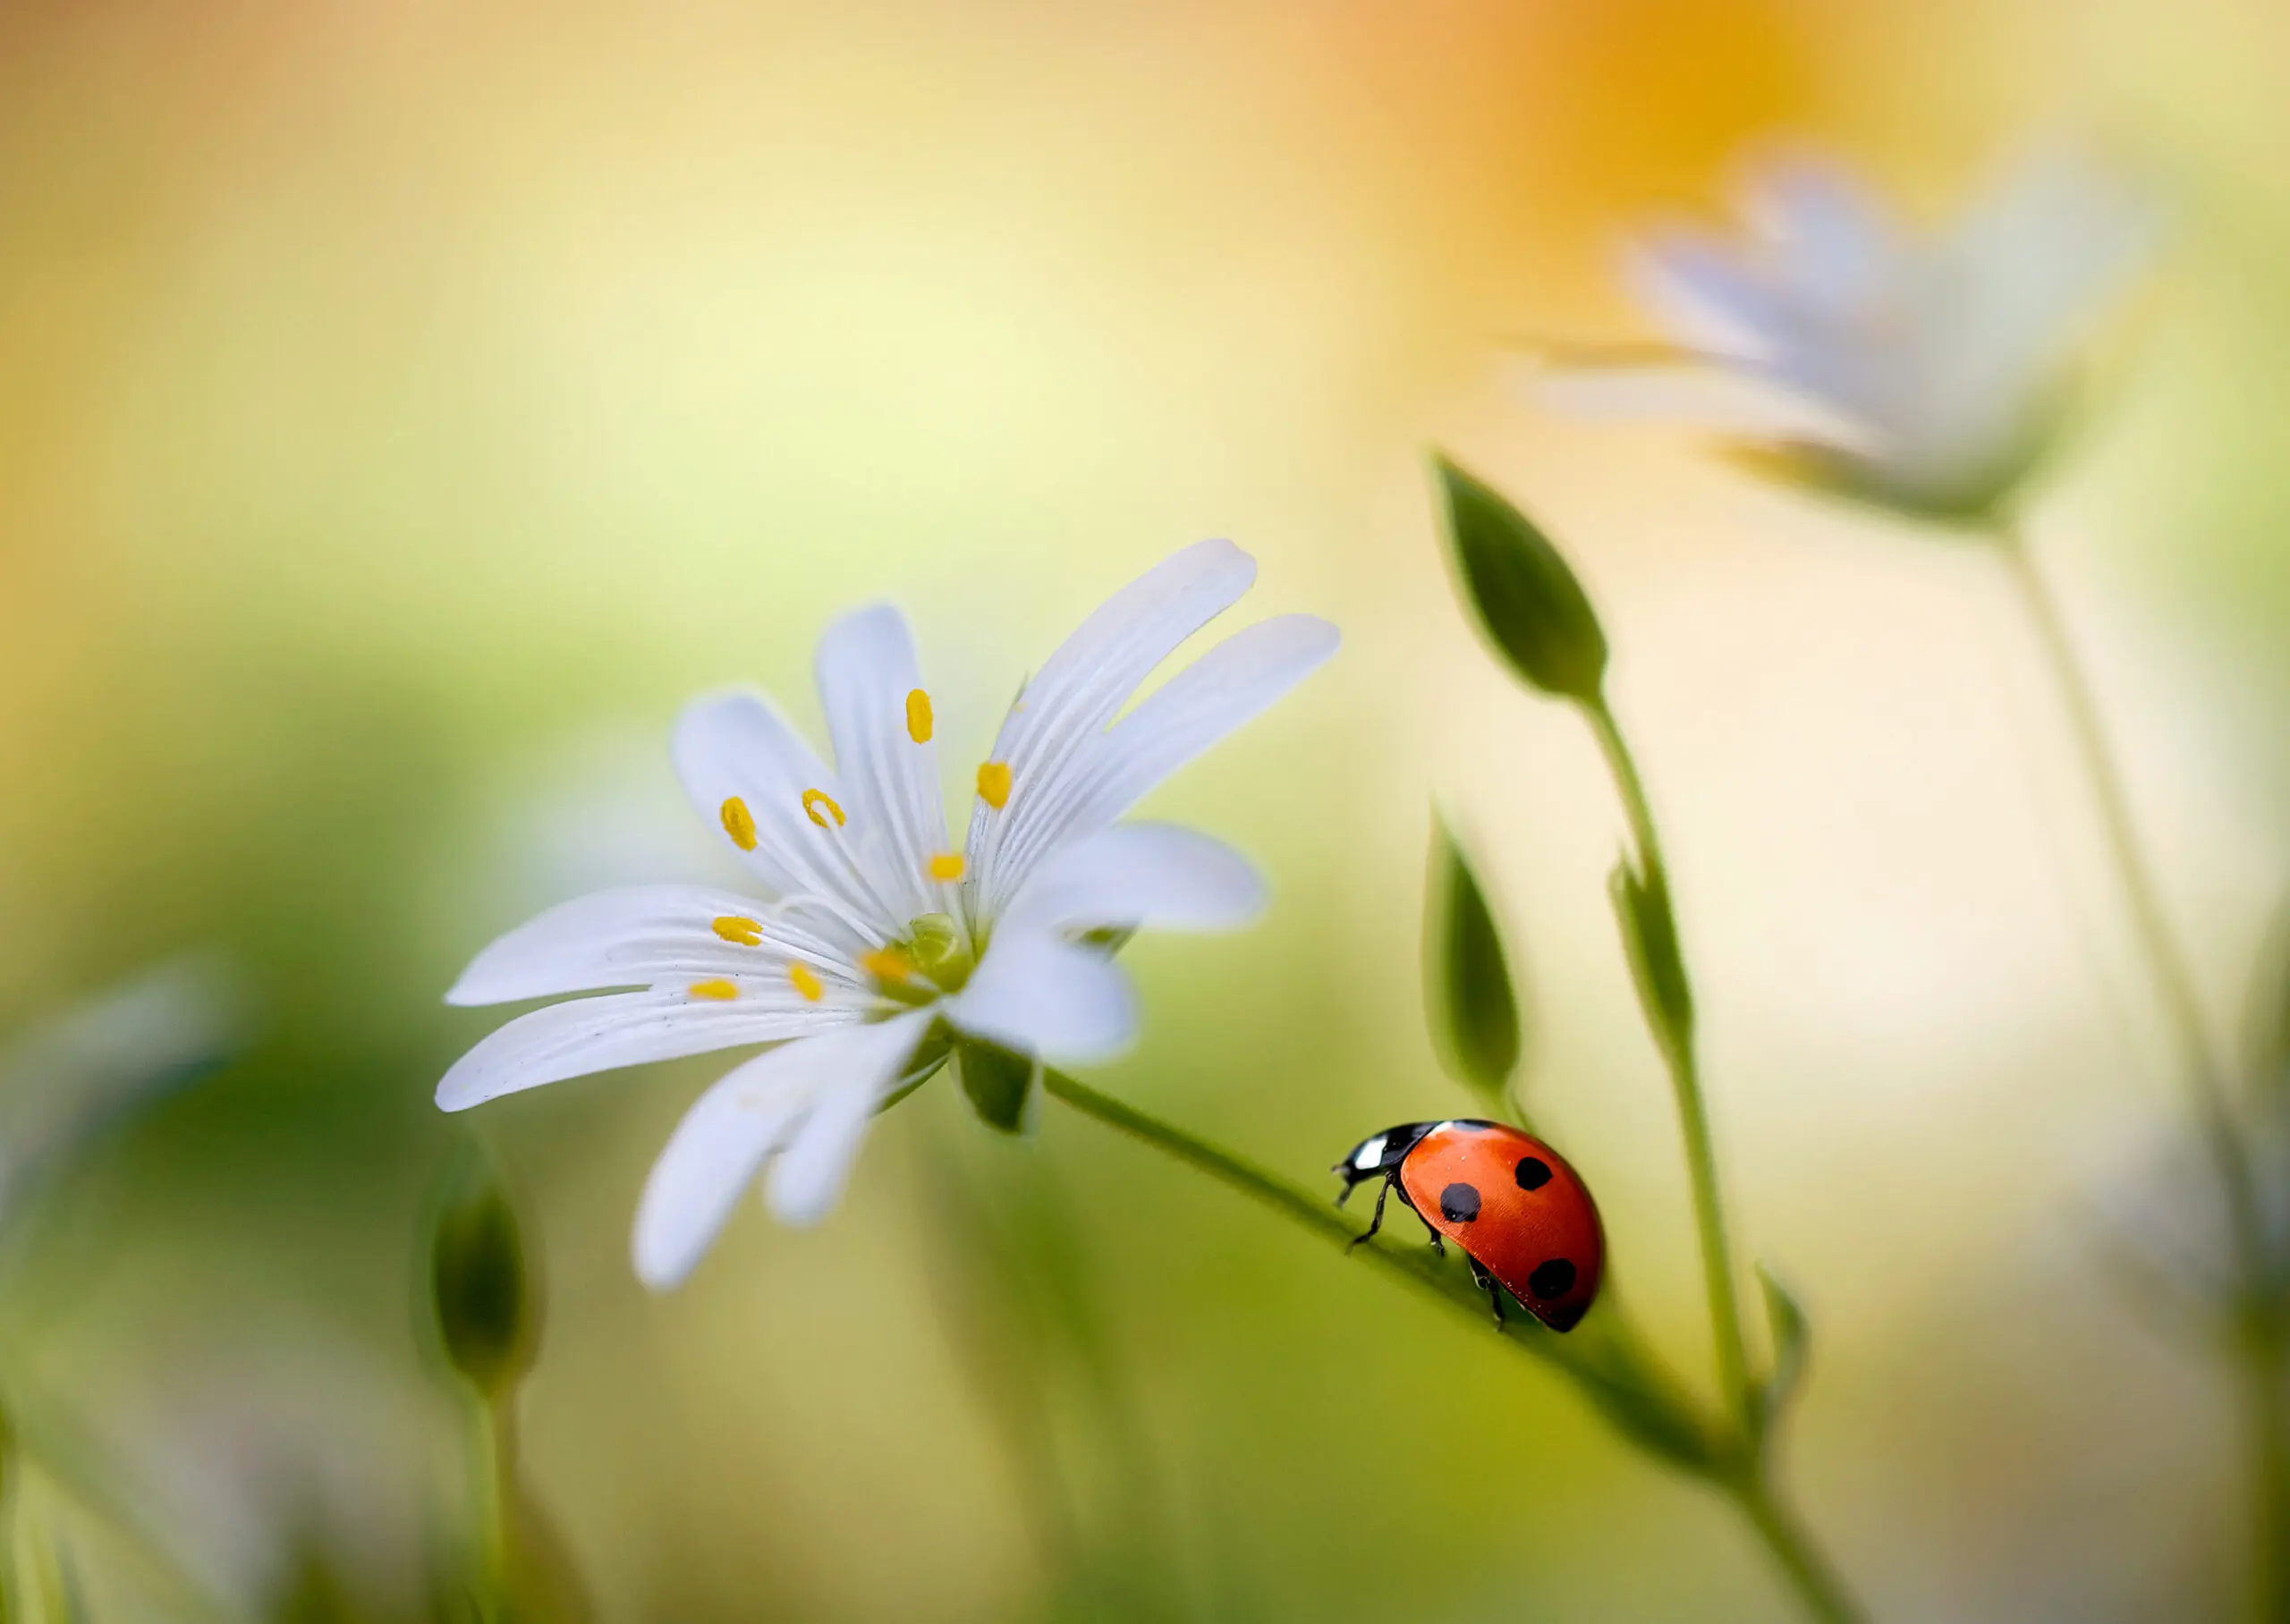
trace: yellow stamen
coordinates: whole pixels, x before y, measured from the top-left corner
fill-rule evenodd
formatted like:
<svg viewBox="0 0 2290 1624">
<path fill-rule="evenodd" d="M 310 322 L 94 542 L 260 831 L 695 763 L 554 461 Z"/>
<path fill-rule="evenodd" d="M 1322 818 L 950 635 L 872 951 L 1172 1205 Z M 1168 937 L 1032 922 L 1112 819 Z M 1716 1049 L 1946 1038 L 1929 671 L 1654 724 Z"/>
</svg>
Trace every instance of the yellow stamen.
<svg viewBox="0 0 2290 1624">
<path fill-rule="evenodd" d="M 822 816 L 821 808 L 832 817 L 834 826 L 840 827 L 845 823 L 845 816 L 838 804 L 823 791 L 814 788 L 805 790 L 802 797 L 802 806 L 807 816 L 817 825 L 824 829 L 830 827 L 827 816 Z"/>
<path fill-rule="evenodd" d="M 898 947 L 890 946 L 867 952 L 860 956 L 859 964 L 878 980 L 888 983 L 904 982 L 916 973 L 918 968 L 909 954 Z"/>
<path fill-rule="evenodd" d="M 1000 810 L 1006 805 L 1012 786 L 1012 769 L 1006 763 L 988 761 L 979 765 L 976 777 L 977 792 L 993 809 Z"/>
<path fill-rule="evenodd" d="M 824 987 L 816 973 L 807 965 L 800 961 L 790 964 L 788 974 L 790 981 L 801 995 L 808 1002 L 817 1002 L 824 996 Z"/>
<path fill-rule="evenodd" d="M 754 850 L 758 843 L 757 826 L 748 808 L 741 798 L 734 796 L 723 801 L 720 814 L 723 825 L 727 834 L 739 848 L 744 850 Z"/>
<path fill-rule="evenodd" d="M 911 739 L 918 744 L 929 742 L 933 735 L 934 719 L 932 706 L 928 694 L 919 688 L 910 691 L 905 699 L 906 723 Z"/>
<path fill-rule="evenodd" d="M 944 883 L 958 881 L 963 877 L 966 868 L 965 858 L 961 854 L 949 852 L 934 855 L 928 861 L 926 867 L 929 877 L 933 881 Z"/>
<path fill-rule="evenodd" d="M 761 924 L 754 919 L 739 916 L 727 916 L 715 918 L 712 923 L 713 931 L 725 941 L 748 946 L 759 946 L 761 939 Z"/>
<path fill-rule="evenodd" d="M 718 1001 L 730 1001 L 738 997 L 738 987 L 729 979 L 716 978 L 692 983 L 688 990 L 692 996 Z"/>
</svg>

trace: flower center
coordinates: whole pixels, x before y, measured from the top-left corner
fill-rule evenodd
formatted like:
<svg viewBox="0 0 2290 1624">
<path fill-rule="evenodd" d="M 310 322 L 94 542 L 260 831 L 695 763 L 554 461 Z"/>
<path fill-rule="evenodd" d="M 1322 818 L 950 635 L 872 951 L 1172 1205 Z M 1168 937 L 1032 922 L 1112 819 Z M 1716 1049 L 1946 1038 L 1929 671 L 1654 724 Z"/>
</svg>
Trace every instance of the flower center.
<svg viewBox="0 0 2290 1624">
<path fill-rule="evenodd" d="M 920 1008 L 963 989 L 977 963 L 949 915 L 929 914 L 912 920 L 903 936 L 859 956 L 859 965 L 875 981 L 878 994 L 899 1002 Z"/>
</svg>

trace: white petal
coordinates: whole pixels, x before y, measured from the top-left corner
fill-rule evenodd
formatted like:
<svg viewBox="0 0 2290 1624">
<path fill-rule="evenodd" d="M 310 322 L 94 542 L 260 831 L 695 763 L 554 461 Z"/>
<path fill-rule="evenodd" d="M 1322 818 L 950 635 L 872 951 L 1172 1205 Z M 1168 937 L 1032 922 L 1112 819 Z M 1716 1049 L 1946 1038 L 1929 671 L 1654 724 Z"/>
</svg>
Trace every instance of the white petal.
<svg viewBox="0 0 2290 1624">
<path fill-rule="evenodd" d="M 1743 210 L 1775 242 L 1780 279 L 1797 294 L 1834 311 L 1866 302 L 1891 278 L 1902 243 L 1882 202 L 1855 173 L 1835 163 L 1815 156 L 1797 155 L 1769 161 L 1751 173 L 1743 188 Z"/>
<path fill-rule="evenodd" d="M 849 827 L 845 790 L 768 699 L 749 691 L 705 697 L 688 705 L 677 722 L 673 752 L 679 774 L 697 809 L 777 895 L 809 892 L 833 904 L 861 935 L 879 941 L 904 926 L 905 917 L 875 893 L 855 853 L 860 833 Z M 736 797 L 753 821 L 757 844 L 742 850 L 724 826 L 725 803 Z M 807 808 L 807 791 L 825 796 L 845 813 L 838 825 L 828 804 L 813 798 Z"/>
<path fill-rule="evenodd" d="M 1046 783 L 1013 784 L 1011 812 L 1023 811 L 1023 820 L 1005 836 L 991 884 L 977 892 L 981 917 L 995 919 L 1026 884 L 1030 869 L 1068 841 L 1105 828 L 1163 780 L 1276 702 L 1334 654 L 1341 640 L 1336 627 L 1313 616 L 1290 614 L 1262 622 L 1235 634 L 1174 677 L 1107 732 L 1088 741 L 1060 773 Z"/>
<path fill-rule="evenodd" d="M 835 946 L 763 904 L 731 892 L 694 886 L 666 885 L 627 888 L 595 893 L 553 908 L 491 943 L 477 956 L 445 997 L 449 1004 L 481 1005 L 614 987 L 645 985 L 668 979 L 751 977 L 783 973 L 790 959 L 801 959 L 832 976 L 842 955 Z M 751 922 L 761 941 L 751 946 L 728 941 L 713 927 L 719 918 Z"/>
<path fill-rule="evenodd" d="M 651 1171 L 639 1206 L 632 1245 L 636 1273 L 648 1288 L 662 1291 L 682 1282 L 712 1243 L 764 1161 L 784 1146 L 831 1093 L 866 1078 L 886 1049 L 902 1051 L 890 1063 L 894 1074 L 920 1036 L 913 1017 L 876 1026 L 848 1028 L 779 1046 L 742 1064 L 710 1087 L 685 1114 Z"/>
<path fill-rule="evenodd" d="M 1243 594 L 1254 579 L 1255 561 L 1230 542 L 1200 542 L 1175 554 L 1115 594 L 1085 620 L 1030 681 L 997 734 L 989 759 L 1010 767 L 1013 783 L 1011 802 L 998 813 L 981 799 L 976 804 L 966 847 L 972 898 L 998 893 L 995 873 L 1003 843 L 1022 838 L 1028 816 L 1023 787 L 1051 783 L 1074 753 L 1102 732 L 1138 687 L 1179 645 Z"/>
<path fill-rule="evenodd" d="M 823 636 L 817 654 L 817 679 L 836 757 L 838 774 L 848 791 L 847 812 L 861 831 L 877 835 L 889 872 L 877 882 L 904 918 L 948 909 L 951 898 L 926 877 L 929 860 L 949 849 L 933 741 L 914 740 L 910 731 L 909 696 L 923 689 L 911 636 L 903 616 L 889 605 L 876 605 L 842 617 Z"/>
<path fill-rule="evenodd" d="M 1080 946 L 1048 930 L 1005 928 L 996 934 L 981 963 L 963 992 L 945 1006 L 949 1019 L 959 1028 L 1014 1051 L 1060 1064 L 1087 1063 L 1115 1057 L 1133 1043 L 1139 1023 L 1136 997 L 1124 975 L 1103 951 Z"/>
<path fill-rule="evenodd" d="M 836 1070 L 772 1171 L 767 1197 L 772 1212 L 784 1222 L 804 1226 L 820 1222 L 836 1205 L 870 1120 L 900 1076 L 936 1016 L 926 1009 L 855 1030 L 838 1045 L 834 1057 Z"/>
<path fill-rule="evenodd" d="M 1747 359 L 1770 359 L 1789 320 L 1785 300 L 1764 269 L 1749 262 L 1739 250 L 1696 231 L 1671 228 L 1656 230 L 1624 249 L 1624 276 L 1633 293 L 1675 338 L 1692 350 Z"/>
<path fill-rule="evenodd" d="M 860 1019 L 856 1011 L 831 1004 L 746 996 L 717 1001 L 657 989 L 572 1000 L 522 1015 L 488 1036 L 452 1067 L 437 1088 L 437 1104 L 445 1111 L 459 1111 L 500 1095 L 589 1073 L 735 1046 L 809 1036 Z"/>
<path fill-rule="evenodd" d="M 1217 931 L 1244 926 L 1260 915 L 1268 895 L 1262 881 L 1248 860 L 1225 843 L 1194 831 L 1167 824 L 1135 823 L 1115 825 L 1064 847 L 1034 872 L 1001 923 L 1004 931 L 1055 933 L 1104 927 Z M 1001 943 L 999 936 L 989 949 L 989 960 Z"/>
<path fill-rule="evenodd" d="M 1875 453 L 1884 438 L 1873 427 L 1743 365 L 1711 358 L 1709 361 L 1591 366 L 1551 366 L 1537 372 L 1531 385 L 1537 400 L 1550 410 L 1578 417 L 1652 420 L 1701 428 L 1747 440 L 1811 443 L 1863 455 Z"/>
</svg>

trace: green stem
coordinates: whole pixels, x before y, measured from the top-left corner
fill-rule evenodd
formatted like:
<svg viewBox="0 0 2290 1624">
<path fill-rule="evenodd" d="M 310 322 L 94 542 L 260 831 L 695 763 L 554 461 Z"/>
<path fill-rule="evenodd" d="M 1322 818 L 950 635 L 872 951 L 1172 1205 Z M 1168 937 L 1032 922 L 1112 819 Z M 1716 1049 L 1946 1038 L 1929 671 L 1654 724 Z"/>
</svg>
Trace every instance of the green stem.
<svg viewBox="0 0 2290 1624">
<path fill-rule="evenodd" d="M 474 1517 L 477 1524 L 478 1613 L 484 1624 L 501 1624 L 509 1615 L 513 1500 L 515 1479 L 516 1430 L 513 1390 L 495 1396 L 472 1391 L 470 1437 Z"/>
<path fill-rule="evenodd" d="M 1686 1155 L 1719 1384 L 1725 1406 L 1745 1434 L 1751 1426 L 1752 1399 L 1740 1306 L 1709 1118 L 1692 1033 L 1664 1034 L 1656 1019 L 1658 1045 L 1671 1074 Z M 1609 706 L 1602 698 L 1583 708 L 1625 807 L 1643 878 L 1667 900 L 1671 893 L 1667 866 L 1648 797 L 1633 756 Z"/>
<path fill-rule="evenodd" d="M 1801 1520 L 1776 1494 L 1763 1471 L 1738 1481 L 1733 1487 L 1734 1498 L 1789 1578 L 1809 1614 L 1832 1624 L 1852 1624 L 1863 1617 L 1836 1569 L 1817 1548 Z"/>
<path fill-rule="evenodd" d="M 1775 1496 L 1761 1451 L 1748 1443 L 1746 1434 L 1729 1434 L 1693 1411 L 1693 1405 L 1646 1361 L 1628 1331 L 1602 1355 L 1559 1353 L 1551 1336 L 1531 1332 L 1504 1339 L 1531 1357 L 1561 1366 L 1597 1403 L 1601 1383 L 1623 1377 L 1674 1407 L 1702 1441 L 1698 1453 L 1641 1444 L 1724 1490 L 1757 1530 L 1811 1616 L 1836 1624 L 1851 1624 L 1861 1616 L 1803 1529 Z M 1256 1200 L 1327 1240 L 1353 1247 L 1353 1227 L 1329 1204 L 1185 1130 L 1089 1087 L 1068 1074 L 1044 1068 L 1045 1093 Z M 1484 1305 L 1475 1292 L 1458 1292 L 1429 1252 L 1403 1253 L 1370 1245 L 1358 1253 L 1483 1324 Z"/>
<path fill-rule="evenodd" d="M 1999 530 L 1999 550 L 2059 695 L 2133 930 L 2171 1028 L 2209 1156 L 2224 1198 L 2236 1284 L 2235 1348 L 2250 1387 L 2256 1614 L 2266 1620 L 2290 1621 L 2290 1442 L 2285 1440 L 2285 1340 L 2270 1282 L 2265 1223 L 2254 1175 L 2191 969 L 2172 930 L 2134 825 L 2128 794 L 2084 668 L 2076 655 L 2056 599 L 2023 536 L 2008 527 Z"/>
</svg>

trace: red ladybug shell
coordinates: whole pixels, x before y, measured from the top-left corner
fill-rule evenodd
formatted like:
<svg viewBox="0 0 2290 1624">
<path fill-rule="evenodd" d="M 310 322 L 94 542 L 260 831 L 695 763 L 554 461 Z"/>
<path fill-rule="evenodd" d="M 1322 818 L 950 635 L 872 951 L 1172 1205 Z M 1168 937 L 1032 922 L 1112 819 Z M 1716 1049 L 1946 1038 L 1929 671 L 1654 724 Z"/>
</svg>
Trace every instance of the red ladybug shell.
<svg viewBox="0 0 2290 1624">
<path fill-rule="evenodd" d="M 1557 1332 L 1570 1330 L 1590 1307 L 1600 1283 L 1604 1241 L 1597 1208 L 1586 1187 L 1568 1163 L 1545 1143 L 1505 1124 L 1447 1122 L 1434 1129 L 1415 1144 L 1401 1163 L 1400 1178 L 1405 1194 L 1423 1219 L 1474 1259 L 1534 1315 Z"/>
</svg>

